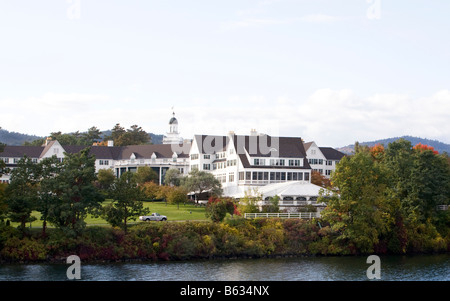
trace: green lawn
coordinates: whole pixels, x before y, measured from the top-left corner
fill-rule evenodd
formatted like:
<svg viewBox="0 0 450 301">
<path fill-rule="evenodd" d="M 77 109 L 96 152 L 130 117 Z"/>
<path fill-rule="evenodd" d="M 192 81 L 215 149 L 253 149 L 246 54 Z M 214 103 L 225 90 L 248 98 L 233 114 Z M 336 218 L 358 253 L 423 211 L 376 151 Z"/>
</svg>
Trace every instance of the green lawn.
<svg viewBox="0 0 450 301">
<path fill-rule="evenodd" d="M 162 215 L 166 215 L 169 221 L 175 221 L 198 220 L 208 220 L 205 215 L 205 207 L 197 207 L 191 204 L 185 204 L 187 205 L 180 204 L 178 209 L 177 205 L 166 204 L 165 202 L 144 202 L 144 207 L 149 208 L 151 213 L 157 212 Z M 105 220 L 100 217 L 96 218 L 89 216 L 85 220 L 88 226 L 91 225 L 109 225 Z M 42 222 L 40 219 L 41 214 L 35 210 L 31 215 L 38 219 L 30 224 L 32 228 L 42 228 Z M 18 223 L 11 223 L 11 225 L 15 227 L 19 225 Z M 129 223 L 131 224 L 135 222 L 131 220 Z M 142 221 L 136 220 L 137 223 Z M 30 226 L 29 222 L 26 226 Z M 49 223 L 48 225 L 50 228 L 51 226 Z"/>
</svg>

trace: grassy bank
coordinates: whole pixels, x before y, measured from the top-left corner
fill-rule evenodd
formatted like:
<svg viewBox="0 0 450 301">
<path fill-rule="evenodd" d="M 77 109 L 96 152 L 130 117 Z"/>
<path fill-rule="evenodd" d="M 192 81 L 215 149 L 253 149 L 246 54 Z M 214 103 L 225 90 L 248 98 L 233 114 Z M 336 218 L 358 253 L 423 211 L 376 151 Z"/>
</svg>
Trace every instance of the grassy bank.
<svg viewBox="0 0 450 301">
<path fill-rule="evenodd" d="M 241 218 L 233 218 L 221 223 L 215 223 L 208 221 L 191 221 L 171 223 L 161 222 L 139 223 L 130 227 L 127 233 L 119 228 L 95 226 L 87 227 L 79 237 L 70 236 L 57 229 L 49 229 L 47 237 L 41 237 L 38 229 L 34 229 L 23 236 L 15 228 L 3 226 L 0 232 L 0 262 L 37 262 L 42 261 L 61 262 L 70 255 L 78 255 L 83 262 L 142 260 L 178 260 L 241 257 L 250 257 L 316 255 L 357 255 L 362 254 L 343 239 L 333 234 L 327 226 L 314 220 L 286 219 L 260 219 L 248 220 Z M 406 253 L 448 252 L 450 244 L 447 237 L 445 243 L 437 242 L 432 239 L 424 241 L 419 245 L 413 242 L 408 244 Z"/>
<path fill-rule="evenodd" d="M 152 213 L 155 212 L 159 213 L 168 217 L 168 221 L 203 221 L 207 220 L 205 213 L 205 207 L 201 206 L 196 206 L 191 203 L 176 205 L 168 204 L 165 202 L 144 202 L 144 207 L 149 209 Z M 94 217 L 90 215 L 84 220 L 88 226 L 109 226 L 106 220 L 100 217 Z M 27 223 L 27 226 L 34 228 L 42 228 L 43 222 L 40 220 L 41 216 L 40 212 L 34 211 L 31 215 L 37 219 L 31 223 Z M 19 223 L 11 223 L 11 226 L 15 227 L 19 226 Z M 130 221 L 130 224 L 141 222 L 136 219 L 136 222 Z M 104 205 L 108 203 L 105 201 Z M 50 227 L 52 225 L 47 225 Z"/>
</svg>

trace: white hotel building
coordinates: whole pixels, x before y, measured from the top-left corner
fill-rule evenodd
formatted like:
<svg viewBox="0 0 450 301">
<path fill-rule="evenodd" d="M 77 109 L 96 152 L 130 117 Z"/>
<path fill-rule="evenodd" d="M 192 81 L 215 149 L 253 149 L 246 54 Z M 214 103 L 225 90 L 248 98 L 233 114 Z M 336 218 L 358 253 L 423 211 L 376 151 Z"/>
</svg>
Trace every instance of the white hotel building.
<svg viewBox="0 0 450 301">
<path fill-rule="evenodd" d="M 91 146 L 90 151 L 96 158 L 96 170 L 105 169 L 112 169 L 117 177 L 127 171 L 135 171 L 142 166 L 151 166 L 159 176 L 159 183 L 163 184 L 166 171 L 171 168 L 176 168 L 185 176 L 194 168 L 212 173 L 222 184 L 224 195 L 240 199 L 246 194 L 261 193 L 264 199 L 276 195 L 281 197 L 280 207 L 287 209 L 308 203 L 314 203 L 321 187 L 311 184 L 311 172 L 314 168 L 329 177 L 343 154 L 331 148 L 319 148 L 314 142 L 304 143 L 300 137 L 273 137 L 251 131 L 250 135 L 237 135 L 232 132 L 225 136 L 197 135 L 191 140 L 184 140 L 179 136 L 177 119 L 173 116 L 169 122 L 169 131 L 161 144 L 151 145 L 115 146 L 111 142 L 106 146 Z M 43 158 L 55 155 L 63 161 L 64 153 L 76 153 L 82 150 L 85 146 L 68 146 L 62 145 L 57 141 L 50 141 L 43 146 L 6 146 L 0 156 L 8 168 L 14 168 L 19 160 L 25 155 L 37 162 Z M 5 174 L 0 178 L 0 182 L 9 182 L 10 178 L 9 174 Z"/>
</svg>

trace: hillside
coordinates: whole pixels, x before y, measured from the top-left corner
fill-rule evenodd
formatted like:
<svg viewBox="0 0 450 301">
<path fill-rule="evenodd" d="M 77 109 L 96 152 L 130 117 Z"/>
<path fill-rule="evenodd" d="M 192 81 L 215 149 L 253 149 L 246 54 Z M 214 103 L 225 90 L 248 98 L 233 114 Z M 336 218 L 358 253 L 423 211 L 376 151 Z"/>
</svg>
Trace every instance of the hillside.
<svg viewBox="0 0 450 301">
<path fill-rule="evenodd" d="M 371 147 L 377 144 L 381 144 L 385 146 L 397 140 L 402 138 L 406 140 L 410 141 L 413 146 L 417 145 L 419 143 L 425 144 L 431 146 L 440 153 L 446 153 L 450 154 L 450 145 L 439 141 L 423 138 L 408 136 L 401 136 L 403 137 L 398 137 L 382 139 L 374 141 L 366 142 L 360 142 L 360 145 L 366 145 Z M 348 154 L 352 153 L 354 149 L 354 144 L 338 148 L 337 149 L 342 152 Z"/>
<path fill-rule="evenodd" d="M 10 132 L 6 130 L 0 128 L 0 143 L 3 143 L 9 145 L 23 145 L 24 142 L 30 142 L 38 139 L 42 139 L 44 137 L 41 137 L 33 135 L 29 135 L 16 132 Z"/>
<path fill-rule="evenodd" d="M 46 137 L 41 137 L 33 135 L 24 134 L 16 132 L 11 132 L 7 130 L 3 129 L 0 128 L 0 143 L 3 143 L 7 145 L 15 146 L 22 145 L 26 142 L 31 142 L 38 139 L 42 139 Z M 153 144 L 162 144 L 162 141 L 164 136 L 162 135 L 155 134 L 151 133 L 149 133 L 149 135 Z M 111 133 L 111 132 L 112 131 L 108 130 L 102 132 L 102 137 Z"/>
</svg>

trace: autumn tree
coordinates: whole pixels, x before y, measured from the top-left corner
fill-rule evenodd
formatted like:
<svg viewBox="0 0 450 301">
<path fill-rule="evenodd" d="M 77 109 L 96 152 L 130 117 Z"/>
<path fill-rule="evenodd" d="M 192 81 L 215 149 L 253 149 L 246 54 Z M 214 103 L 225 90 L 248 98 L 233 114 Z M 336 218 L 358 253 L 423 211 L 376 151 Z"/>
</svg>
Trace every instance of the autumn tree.
<svg viewBox="0 0 450 301">
<path fill-rule="evenodd" d="M 342 244 L 365 253 L 373 252 L 375 245 L 379 242 L 379 238 L 388 232 L 392 222 L 389 212 L 388 204 L 385 198 L 386 176 L 380 165 L 373 160 L 369 151 L 365 148 L 359 150 L 356 154 L 350 157 L 344 157 L 336 168 L 335 172 L 332 176 L 332 181 L 338 192 L 325 199 L 327 206 L 321 214 L 323 219 L 330 224 L 333 231 L 340 234 L 339 239 Z"/>
<path fill-rule="evenodd" d="M 426 151 L 428 150 L 432 152 L 432 153 L 436 155 L 440 153 L 433 148 L 435 147 L 430 146 L 420 143 L 419 143 L 413 147 L 414 150 L 421 151 Z"/>
<path fill-rule="evenodd" d="M 324 188 L 330 188 L 331 186 L 331 180 L 326 177 L 318 171 L 314 170 L 312 170 L 311 173 L 311 183 Z"/>
<path fill-rule="evenodd" d="M 167 200 L 169 204 L 176 204 L 178 209 L 180 204 L 186 202 L 187 200 L 187 191 L 184 187 L 172 186 L 165 186 L 167 187 L 171 187 L 168 189 L 167 196 Z"/>
</svg>

